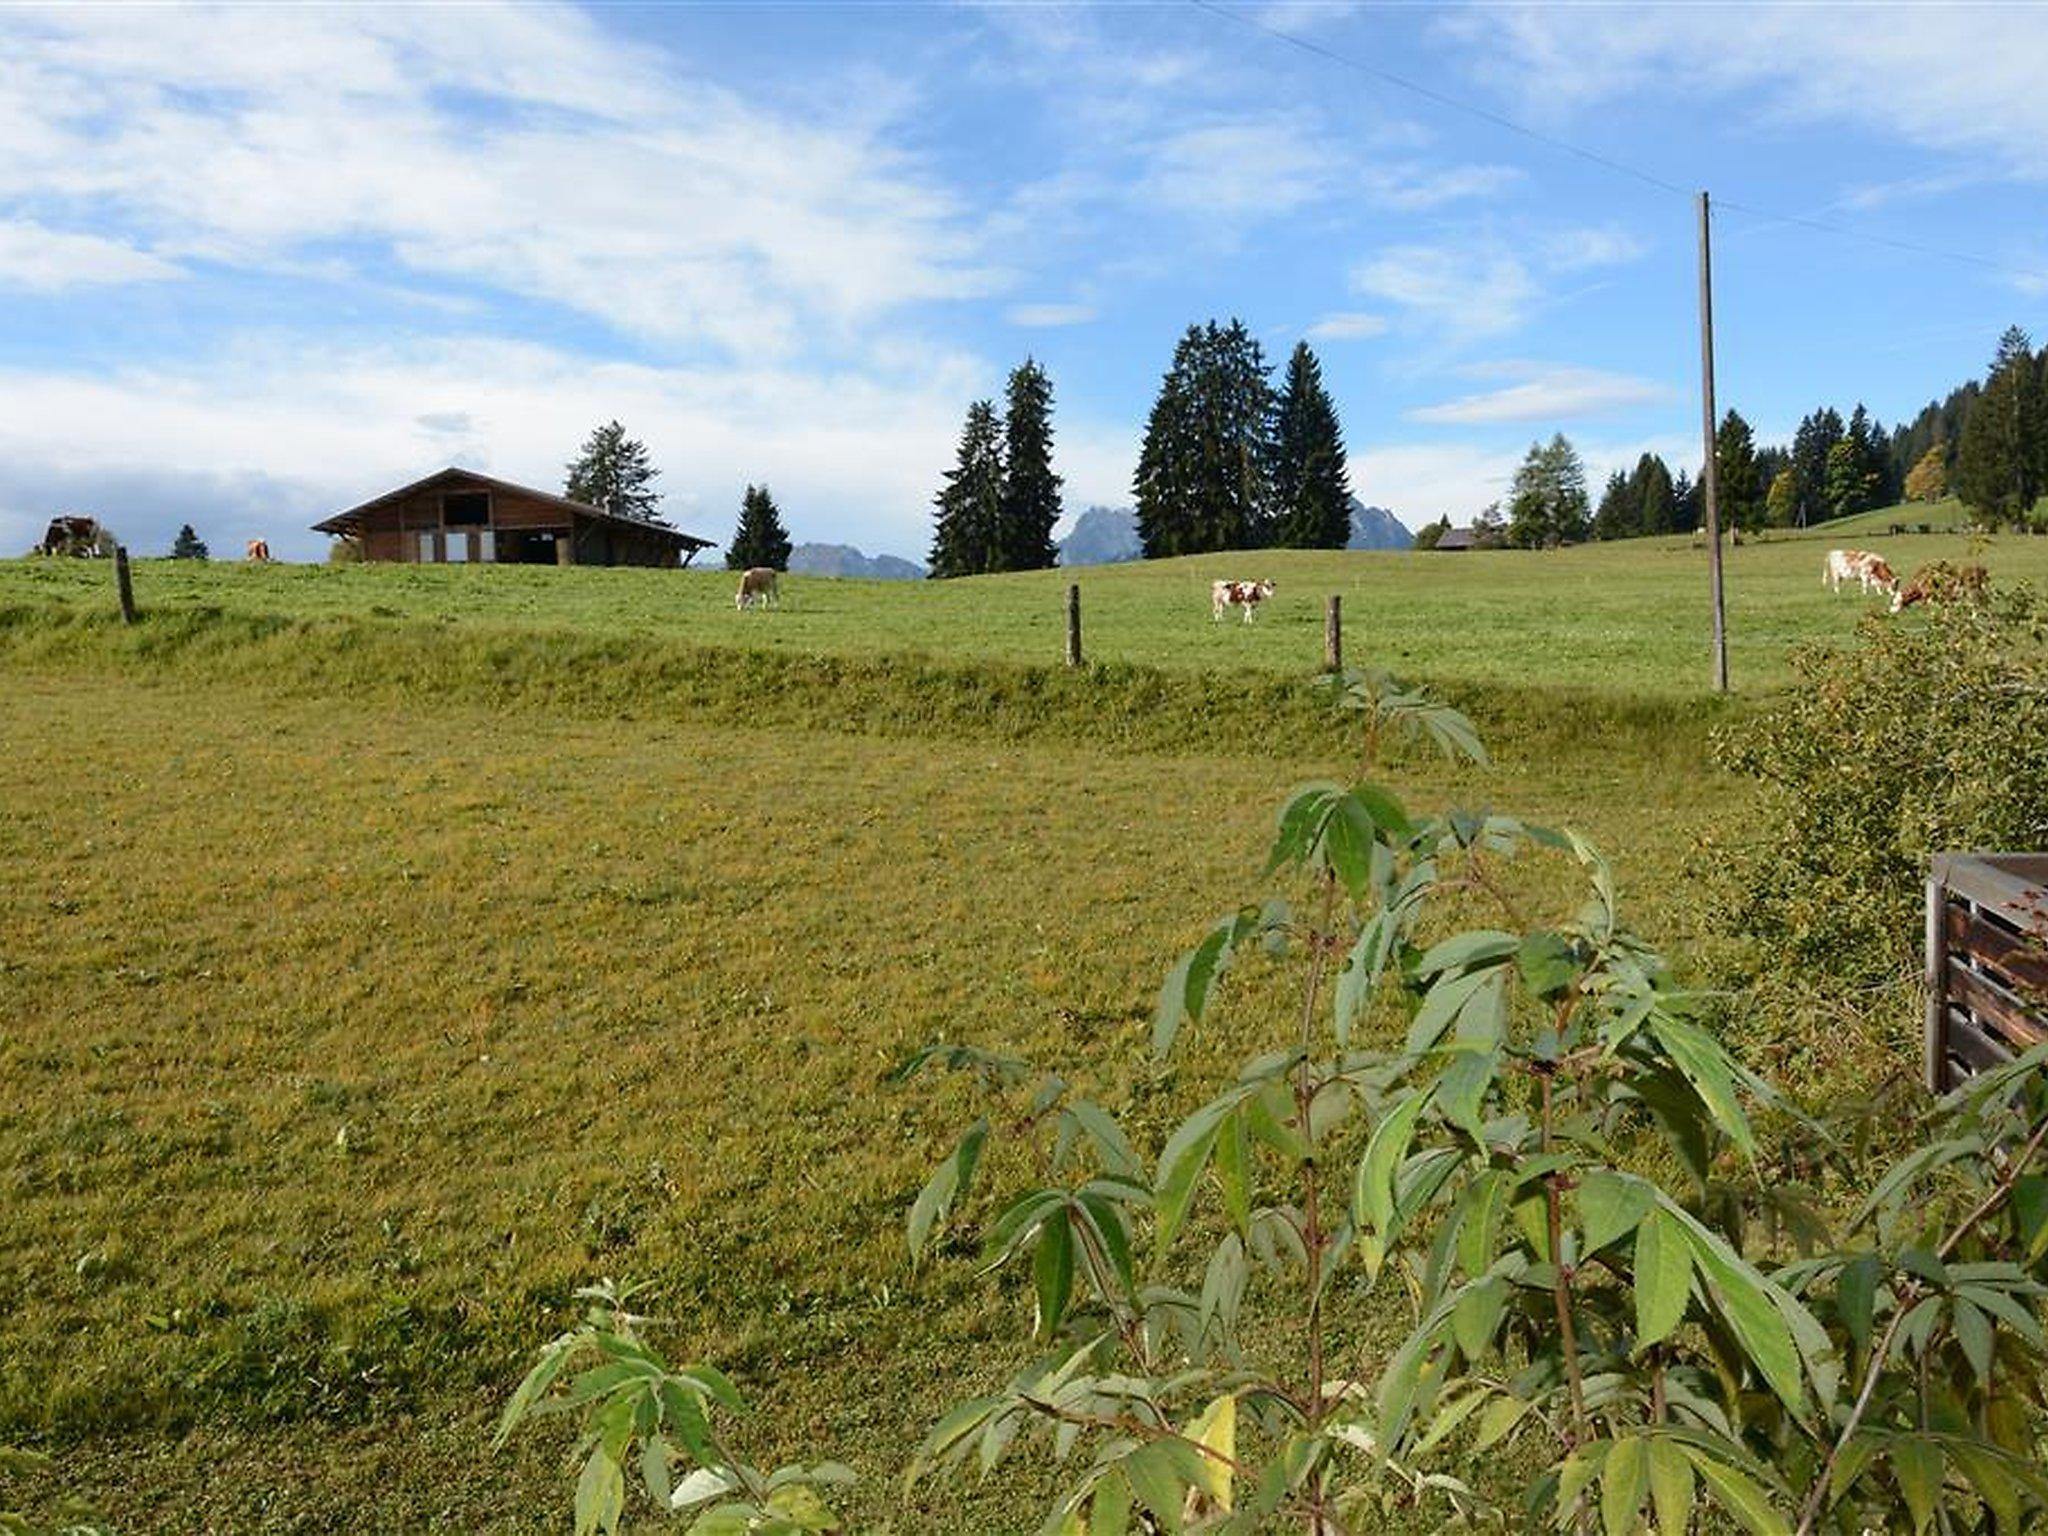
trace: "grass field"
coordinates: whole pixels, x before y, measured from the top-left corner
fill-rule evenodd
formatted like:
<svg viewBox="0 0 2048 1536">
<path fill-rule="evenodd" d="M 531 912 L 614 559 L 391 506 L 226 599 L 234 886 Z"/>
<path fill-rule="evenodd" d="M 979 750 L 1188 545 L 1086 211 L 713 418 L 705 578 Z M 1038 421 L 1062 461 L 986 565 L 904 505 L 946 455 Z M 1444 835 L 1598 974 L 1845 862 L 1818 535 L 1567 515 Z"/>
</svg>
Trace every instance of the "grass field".
<svg viewBox="0 0 2048 1536">
<path fill-rule="evenodd" d="M 561 570 L 512 567 L 345 567 L 137 562 L 137 599 L 154 610 L 390 622 L 422 618 L 488 633 L 548 631 L 803 655 L 918 657 L 941 662 L 1057 663 L 1062 654 L 1064 588 L 1071 579 L 1082 587 L 1086 655 L 1093 661 L 1188 671 L 1303 672 L 1320 662 L 1325 597 L 1343 596 L 1348 651 L 1447 685 L 1523 688 L 1534 682 L 1664 700 L 1699 694 L 1709 678 L 1709 607 L 1705 552 L 1684 540 L 1646 540 L 1554 551 L 1417 554 L 1274 551 L 925 584 L 790 578 L 781 612 L 736 614 L 732 578 L 722 571 Z M 1903 574 L 1929 559 L 1982 560 L 1997 580 L 2048 578 L 2048 539 L 2009 536 L 1979 541 L 1957 533 L 1880 538 L 1881 525 L 1921 509 L 1885 510 L 1873 527 L 1778 536 L 1726 552 L 1731 673 L 1738 690 L 1754 693 L 1782 685 L 1793 644 L 1844 637 L 1871 603 L 1822 590 L 1821 550 L 1849 535 L 1889 553 Z M 0 562 L 0 604 L 107 607 L 111 573 L 98 562 Z M 1274 577 L 1279 592 L 1252 625 L 1210 622 L 1208 584 L 1218 576 Z"/>
<path fill-rule="evenodd" d="M 537 1434 L 492 1457 L 483 1444 L 525 1351 L 558 1327 L 569 1288 L 601 1274 L 654 1280 L 675 1350 L 728 1368 L 755 1403 L 763 1452 L 838 1456 L 861 1471 L 855 1528 L 937 1533 L 1035 1529 L 1031 1489 L 960 1482 L 902 1491 L 899 1470 L 934 1416 L 1017 1361 L 1021 1297 L 973 1274 L 967 1249 L 913 1274 L 900 1238 L 905 1206 L 965 1112 L 957 1088 L 885 1083 L 908 1050 L 940 1035 L 1030 1054 L 1134 1112 L 1153 1147 L 1170 1114 L 1238 1063 L 1226 1028 L 1162 1072 L 1142 1046 L 1160 974 L 1206 918 L 1255 893 L 1272 808 L 1290 783 L 1344 769 L 1352 745 L 1296 683 L 1319 648 L 1319 591 L 1344 590 L 1354 652 L 1386 657 L 1502 704 L 1490 773 L 1403 757 L 1393 777 L 1421 805 L 1455 796 L 1582 828 L 1613 851 L 1636 923 L 1685 952 L 1699 928 L 1698 843 L 1742 827 L 1751 790 L 1702 767 L 1701 653 L 1687 634 L 1701 557 L 1651 547 L 1542 555 L 1274 557 L 1284 599 L 1252 627 L 1210 626 L 1202 587 L 1224 560 L 1085 572 L 1092 651 L 1134 666 L 1071 678 L 1016 667 L 1058 643 L 1059 574 L 918 587 L 797 581 L 781 614 L 735 616 L 722 574 L 139 567 L 143 625 L 106 622 L 104 566 L 0 565 L 0 1442 L 43 1444 L 124 1532 L 566 1529 L 562 1444 Z M 1795 638 L 1847 637 L 1862 602 L 1821 594 L 1815 543 L 1786 540 L 1734 552 L 1739 678 L 1761 690 Z M 1569 730 L 1541 729 L 1546 683 L 1613 701 Z M 2002 541 L 1984 556 L 2001 577 L 2048 569 L 2048 542 Z M 779 718 L 770 696 L 809 671 L 830 677 Z M 1340 1298 L 1361 1337 L 1391 1325 L 1381 1308 Z M 717 676 L 694 690 L 644 653 Z M 0 1481 L 0 1509 L 40 1492 Z M 1910 540 L 1953 559 L 1961 539 Z"/>
</svg>

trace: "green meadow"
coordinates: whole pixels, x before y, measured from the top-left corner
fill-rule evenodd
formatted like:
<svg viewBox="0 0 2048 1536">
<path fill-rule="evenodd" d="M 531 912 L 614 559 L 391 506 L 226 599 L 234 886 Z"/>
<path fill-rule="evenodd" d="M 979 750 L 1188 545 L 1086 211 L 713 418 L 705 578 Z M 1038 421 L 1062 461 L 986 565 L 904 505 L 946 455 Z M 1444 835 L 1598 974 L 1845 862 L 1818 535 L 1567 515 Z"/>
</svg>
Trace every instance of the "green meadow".
<svg viewBox="0 0 2048 1536">
<path fill-rule="evenodd" d="M 1123 1106 L 1151 1141 L 1239 1059 L 1227 1027 L 1162 1069 L 1144 1045 L 1160 976 L 1209 918 L 1255 893 L 1275 805 L 1298 780 L 1346 772 L 1357 746 L 1312 688 L 1327 594 L 1344 597 L 1347 653 L 1438 685 L 1473 711 L 1496 754 L 1485 772 L 1406 752 L 1389 777 L 1417 805 L 1473 801 L 1583 830 L 1611 853 L 1635 925 L 1688 958 L 1704 943 L 1700 864 L 1744 825 L 1753 790 L 1706 765 L 1709 725 L 1768 704 L 1798 643 L 1846 643 L 1875 602 L 1821 590 L 1822 538 L 1781 537 L 1728 552 L 1735 702 L 1707 696 L 1705 553 L 1682 543 L 1482 555 L 1267 554 L 918 585 L 790 579 L 780 612 L 735 614 L 726 573 L 137 564 L 142 624 L 119 625 L 104 564 L 0 562 L 0 1442 L 54 1452 L 49 1473 L 0 1477 L 0 1509 L 76 1491 L 124 1531 L 567 1530 L 567 1436 L 525 1435 L 493 1454 L 489 1432 L 530 1351 L 562 1326 L 571 1289 L 599 1276 L 652 1281 L 671 1353 L 720 1365 L 750 1398 L 750 1449 L 852 1463 L 856 1530 L 1031 1531 L 1044 1511 L 1016 1480 L 902 1485 L 901 1469 L 936 1416 L 1019 1362 L 1030 1304 L 1013 1281 L 976 1274 L 972 1207 L 938 1262 L 913 1271 L 901 1235 L 908 1202 L 969 1111 L 958 1084 L 889 1082 L 916 1046 L 946 1037 L 1024 1054 Z M 2048 577 L 2048 540 L 1864 533 L 1898 565 L 1980 558 L 2000 581 Z M 1210 622 L 1209 580 L 1272 574 L 1280 595 L 1253 625 Z M 1066 581 L 1082 585 L 1090 668 L 1058 667 Z M 1386 1294 L 1338 1298 L 1363 1349 L 1394 1330 Z M 1251 967 L 1232 1009 L 1272 1007 Z"/>
</svg>

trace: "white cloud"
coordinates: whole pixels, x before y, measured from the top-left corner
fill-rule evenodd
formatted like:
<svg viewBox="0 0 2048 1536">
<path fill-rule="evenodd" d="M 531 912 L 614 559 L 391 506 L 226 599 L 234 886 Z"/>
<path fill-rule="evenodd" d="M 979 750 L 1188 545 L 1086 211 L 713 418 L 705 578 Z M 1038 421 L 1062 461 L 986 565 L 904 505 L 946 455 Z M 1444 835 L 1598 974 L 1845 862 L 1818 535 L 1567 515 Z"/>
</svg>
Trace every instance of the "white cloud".
<svg viewBox="0 0 2048 1536">
<path fill-rule="evenodd" d="M 1616 225 L 1572 228 L 1553 232 L 1542 239 L 1542 251 L 1546 264 L 1556 272 L 1574 272 L 1624 264 L 1638 259 L 1648 252 L 1648 245 L 1634 234 Z"/>
<path fill-rule="evenodd" d="M 366 243 L 420 275 L 463 278 L 593 315 L 640 336 L 754 352 L 839 336 L 907 304 L 980 295 L 998 280 L 980 261 L 953 198 L 858 115 L 832 120 L 768 111 L 690 73 L 685 62 L 617 41 L 569 6 L 467 8 L 123 10 L 81 7 L 0 14 L 0 198 L 93 210 L 145 233 L 156 254 L 255 267 L 288 266 L 322 245 Z"/>
<path fill-rule="evenodd" d="M 1440 167 L 1412 163 L 1397 165 L 1376 165 L 1365 171 L 1364 184 L 1367 195 L 1376 204 L 1399 212 L 1427 212 L 1465 199 L 1496 198 L 1525 179 L 1520 169 L 1505 165 L 1471 164 Z"/>
<path fill-rule="evenodd" d="M 1422 245 L 1401 245 L 1388 248 L 1356 266 L 1351 273 L 1352 286 L 1360 292 L 1393 303 L 1436 325 L 1455 339 L 1467 340 L 1502 334 L 1518 327 L 1541 297 L 1539 287 L 1520 258 L 1503 249 L 1476 249 Z"/>
<path fill-rule="evenodd" d="M 1010 324 L 1028 328 L 1055 328 L 1085 324 L 1097 318 L 1098 312 L 1093 306 L 1079 303 L 1035 303 L 1012 306 L 1005 314 Z"/>
<path fill-rule="evenodd" d="M 1332 185 L 1336 162 L 1308 128 L 1289 120 L 1217 123 L 1175 132 L 1152 147 L 1149 167 L 1137 189 L 1142 199 L 1176 212 L 1228 219 L 1271 218 L 1286 214 L 1325 195 Z"/>
<path fill-rule="evenodd" d="M 1473 45 L 1481 70 L 1531 110 L 1582 107 L 1644 88 L 1648 82 L 1683 80 L 1689 92 L 1712 96 L 1761 89 L 1767 105 L 1751 115 L 1769 122 L 1850 122 L 1885 137 L 1995 163 L 2009 175 L 2048 179 L 2048 34 L 2038 6 L 2022 5 L 1901 5 L 1866 11 L 1826 5 L 1722 6 L 1645 5 L 1603 10 L 1594 26 L 1578 8 L 1529 5 L 1462 9 L 1445 24 Z"/>
<path fill-rule="evenodd" d="M 101 236 L 54 230 L 33 221 L 0 219 L 0 287 L 13 286 L 42 294 L 81 288 L 170 279 L 184 275 L 179 267 L 148 252 Z"/>
<path fill-rule="evenodd" d="M 1528 444 L 1464 442 L 1441 444 L 1383 444 L 1350 453 L 1348 461 L 1354 492 L 1366 503 L 1388 507 L 1411 529 L 1447 515 L 1455 526 L 1466 524 L 1490 503 L 1505 499 Z M 1629 470 L 1643 452 L 1659 453 L 1674 471 L 1697 466 L 1698 445 L 1682 437 L 1664 436 L 1629 440 L 1577 443 L 1593 495 L 1613 469 Z"/>
<path fill-rule="evenodd" d="M 1323 315 L 1308 328 L 1307 335 L 1312 339 L 1327 341 L 1340 341 L 1368 339 L 1385 334 L 1390 325 L 1385 317 L 1374 313 L 1355 311 L 1341 311 Z"/>
<path fill-rule="evenodd" d="M 1530 421 L 1559 422 L 1669 401 L 1673 391 L 1653 381 L 1630 375 L 1577 366 L 1511 362 L 1465 370 L 1478 376 L 1507 376 L 1517 381 L 1496 389 L 1471 394 L 1440 404 L 1407 411 L 1410 420 L 1438 424 L 1476 424 Z"/>
</svg>

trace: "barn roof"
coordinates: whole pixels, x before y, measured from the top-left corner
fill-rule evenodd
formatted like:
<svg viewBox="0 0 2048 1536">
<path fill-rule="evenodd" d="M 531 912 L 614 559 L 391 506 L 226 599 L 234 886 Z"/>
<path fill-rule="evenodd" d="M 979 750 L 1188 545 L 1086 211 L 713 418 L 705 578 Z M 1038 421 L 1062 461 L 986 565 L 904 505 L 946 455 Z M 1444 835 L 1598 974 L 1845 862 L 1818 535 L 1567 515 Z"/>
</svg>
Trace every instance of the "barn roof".
<svg viewBox="0 0 2048 1536">
<path fill-rule="evenodd" d="M 516 494 L 559 507 L 578 517 L 618 526 L 660 538 L 692 551 L 712 547 L 714 541 L 698 538 L 668 524 L 626 517 L 584 502 L 488 476 L 472 470 L 452 466 L 371 499 L 313 525 L 314 531 L 337 535 L 355 534 L 367 514 L 395 501 L 442 484 L 465 483 Z"/>
<path fill-rule="evenodd" d="M 1441 535 L 1433 547 L 1439 550 L 1459 550 L 1475 548 L 1477 544 L 1477 531 L 1469 526 L 1448 529 Z"/>
</svg>

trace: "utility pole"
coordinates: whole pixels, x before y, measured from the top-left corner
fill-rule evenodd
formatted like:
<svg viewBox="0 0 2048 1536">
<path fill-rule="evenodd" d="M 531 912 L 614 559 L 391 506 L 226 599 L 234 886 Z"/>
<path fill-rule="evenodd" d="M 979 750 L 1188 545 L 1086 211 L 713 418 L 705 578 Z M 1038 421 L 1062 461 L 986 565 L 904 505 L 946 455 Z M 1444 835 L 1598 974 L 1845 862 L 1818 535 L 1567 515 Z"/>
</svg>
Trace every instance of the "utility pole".
<svg viewBox="0 0 2048 1536">
<path fill-rule="evenodd" d="M 1712 637 L 1715 692 L 1728 692 L 1728 670 L 1718 490 L 1710 237 L 1710 209 L 1708 192 L 1699 194 L 1699 259 L 1703 428 L 1705 456 L 1702 480 L 1712 588 Z"/>
</svg>

